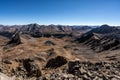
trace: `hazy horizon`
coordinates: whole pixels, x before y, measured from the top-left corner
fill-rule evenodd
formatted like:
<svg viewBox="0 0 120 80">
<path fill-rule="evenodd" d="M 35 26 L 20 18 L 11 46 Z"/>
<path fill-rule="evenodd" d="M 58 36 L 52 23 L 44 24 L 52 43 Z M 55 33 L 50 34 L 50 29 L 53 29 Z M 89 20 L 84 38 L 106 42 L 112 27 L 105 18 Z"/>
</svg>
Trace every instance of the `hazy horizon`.
<svg viewBox="0 0 120 80">
<path fill-rule="evenodd" d="M 120 4 L 119 6 L 120 1 L 118 0 L 1 0 L 0 3 L 0 24 L 7 25 L 20 25 L 33 23 L 37 23 L 43 25 L 55 24 L 56 25 L 60 24 L 61 25 L 98 25 L 107 24 L 113 26 L 118 26 L 120 25 L 119 20 L 120 22 L 120 14 L 119 8 L 120 10 Z"/>
<path fill-rule="evenodd" d="M 0 25 L 7 26 L 8 26 L 21 25 L 21 26 L 24 25 L 36 24 L 41 25 L 46 25 L 47 26 L 52 25 L 56 25 L 69 26 L 100 26 L 104 25 L 113 26 L 119 26 L 120 28 L 120 25 L 113 25 L 105 24 L 95 25 L 93 24 L 89 25 L 85 24 L 81 24 L 77 25 L 77 24 L 72 25 L 66 24 L 45 24 L 33 23 L 27 23 L 25 24 L 0 24 Z"/>
<path fill-rule="evenodd" d="M 33 23 L 27 23 L 25 24 L 0 24 L 0 25 L 7 26 L 22 25 L 26 25 L 33 24 L 44 25 L 48 26 L 49 25 L 56 25 L 69 26 L 100 26 L 104 25 L 113 26 L 120 26 L 120 25 L 115 25 L 103 24 L 98 24 L 100 25 L 94 24 L 72 24 L 74 25 L 66 24 L 45 24 Z"/>
</svg>

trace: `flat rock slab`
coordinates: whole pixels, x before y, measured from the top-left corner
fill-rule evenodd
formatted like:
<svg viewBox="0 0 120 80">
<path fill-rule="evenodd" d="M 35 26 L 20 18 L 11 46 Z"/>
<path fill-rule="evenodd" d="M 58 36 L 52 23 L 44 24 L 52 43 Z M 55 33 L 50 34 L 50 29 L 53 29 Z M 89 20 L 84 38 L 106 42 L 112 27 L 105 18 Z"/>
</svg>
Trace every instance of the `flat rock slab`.
<svg viewBox="0 0 120 80">
<path fill-rule="evenodd" d="M 16 80 L 14 78 L 10 77 L 9 77 L 6 75 L 2 73 L 0 73 L 0 80 Z"/>
</svg>

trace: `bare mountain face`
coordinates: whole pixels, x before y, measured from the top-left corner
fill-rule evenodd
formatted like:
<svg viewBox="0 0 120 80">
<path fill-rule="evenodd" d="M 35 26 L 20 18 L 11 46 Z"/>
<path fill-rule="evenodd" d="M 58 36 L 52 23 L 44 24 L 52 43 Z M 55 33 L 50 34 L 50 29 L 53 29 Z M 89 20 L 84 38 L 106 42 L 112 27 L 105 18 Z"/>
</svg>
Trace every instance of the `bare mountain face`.
<svg viewBox="0 0 120 80">
<path fill-rule="evenodd" d="M 118 27 L 111 26 L 107 25 L 103 25 L 101 26 L 91 30 L 90 32 L 98 33 L 101 34 L 114 33 L 120 33 L 119 31 L 120 31 Z"/>
<path fill-rule="evenodd" d="M 37 24 L 29 24 L 31 25 L 26 25 L 21 28 L 21 32 L 24 34 L 25 32 L 25 34 L 29 34 L 34 37 L 43 37 L 41 36 L 47 37 L 51 37 L 52 35 L 55 36 L 63 36 L 68 35 L 72 32 L 72 28 L 69 26 L 70 27 L 66 26 L 57 26 L 53 25 L 45 26 L 43 25 L 41 26 Z"/>
<path fill-rule="evenodd" d="M 0 28 L 1 26 L 0 31 L 0 35 L 1 35 L 5 36 L 10 37 L 12 32 L 13 32 L 17 29 L 19 29 L 22 34 L 28 34 L 32 36 L 33 37 L 43 37 L 41 36 L 48 37 L 54 36 L 57 37 L 63 37 L 67 35 L 68 36 L 72 34 L 72 33 L 79 34 L 81 33 L 78 31 L 84 31 L 82 32 L 90 30 L 93 28 L 90 26 L 71 26 L 57 25 L 47 25 L 49 26 L 45 25 L 31 24 L 27 24 L 29 25 L 19 25 L 9 26 L 5 26 L 1 25 Z"/>
<path fill-rule="evenodd" d="M 73 80 L 119 80 L 120 78 L 120 68 L 119 70 L 120 62 L 120 53 L 119 55 L 120 49 L 119 51 L 120 45 L 120 39 L 119 35 L 120 33 L 120 29 L 117 27 L 112 27 L 107 25 L 103 25 L 96 28 L 92 28 L 91 26 L 75 26 L 53 25 L 46 25 L 31 24 L 27 25 L 22 25 L 6 26 L 0 25 L 0 65 L 0 78 L 16 80 L 16 79 L 21 80 L 68 80 L 66 79 Z"/>
<path fill-rule="evenodd" d="M 108 49 L 113 50 L 120 48 L 120 35 L 119 37 L 120 33 L 120 29 L 119 29 L 116 27 L 111 27 L 107 25 L 101 25 L 103 26 L 90 30 L 92 31 L 89 31 L 81 36 L 81 37 L 76 39 L 76 41 L 77 41 L 84 44 L 88 46 L 92 49 L 99 52 L 100 51 L 110 50 Z"/>
</svg>

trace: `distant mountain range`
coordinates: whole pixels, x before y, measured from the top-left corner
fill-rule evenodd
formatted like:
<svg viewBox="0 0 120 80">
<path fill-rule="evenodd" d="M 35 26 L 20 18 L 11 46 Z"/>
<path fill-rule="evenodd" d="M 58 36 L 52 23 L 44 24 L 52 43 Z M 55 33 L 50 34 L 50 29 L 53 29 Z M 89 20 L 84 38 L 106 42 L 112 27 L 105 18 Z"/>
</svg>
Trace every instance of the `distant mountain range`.
<svg viewBox="0 0 120 80">
<path fill-rule="evenodd" d="M 112 49 L 112 50 L 116 49 L 120 47 L 120 27 L 111 26 L 107 25 L 95 26 L 72 26 L 56 25 L 45 25 L 33 24 L 30 24 L 26 25 L 20 25 L 8 26 L 0 25 L 0 35 L 10 38 L 15 34 L 19 35 L 19 34 L 15 32 L 19 32 L 21 34 L 25 34 L 29 35 L 33 37 L 51 37 L 53 36 L 57 38 L 61 38 L 67 36 L 72 37 L 76 37 L 76 40 L 74 41 L 77 41 L 81 43 L 83 43 L 88 46 L 92 49 L 96 51 L 102 51 Z M 20 40 L 16 40 L 19 41 L 20 44 Z M 17 37 L 19 38 L 18 35 Z M 13 38 L 12 40 L 14 40 Z"/>
<path fill-rule="evenodd" d="M 0 31 L 1 33 L 0 34 L 3 35 L 2 33 L 4 32 L 5 33 L 11 32 L 9 33 L 16 31 L 14 30 L 18 30 L 23 34 L 28 34 L 34 37 L 41 37 L 42 35 L 47 36 L 49 36 L 57 34 L 70 34 L 74 32 L 84 31 L 88 31 L 94 28 L 91 26 L 71 26 L 57 25 L 45 25 L 33 24 L 29 24 L 27 25 L 18 25 L 8 26 L 0 25 Z"/>
</svg>

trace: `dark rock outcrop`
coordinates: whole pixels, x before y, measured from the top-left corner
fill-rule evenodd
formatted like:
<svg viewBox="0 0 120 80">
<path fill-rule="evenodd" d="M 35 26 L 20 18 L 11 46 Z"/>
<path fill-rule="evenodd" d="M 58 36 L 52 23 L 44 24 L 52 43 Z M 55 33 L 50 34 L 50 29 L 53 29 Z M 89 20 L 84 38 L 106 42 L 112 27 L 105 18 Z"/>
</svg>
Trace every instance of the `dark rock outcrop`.
<svg viewBox="0 0 120 80">
<path fill-rule="evenodd" d="M 80 69 L 79 62 L 80 61 L 76 61 L 74 62 L 69 62 L 68 65 L 68 73 L 74 74 L 75 75 L 80 74 L 79 67 Z"/>
<path fill-rule="evenodd" d="M 46 68 L 57 68 L 67 63 L 67 62 L 66 58 L 65 58 L 61 56 L 57 56 L 57 57 L 50 59 L 47 63 L 45 67 Z"/>
<path fill-rule="evenodd" d="M 54 45 L 52 46 L 57 45 L 55 43 L 49 40 L 44 43 L 44 44 L 48 46 Z"/>
<path fill-rule="evenodd" d="M 41 75 L 41 73 L 37 65 L 36 65 L 32 63 L 33 61 L 34 60 L 26 59 L 24 60 L 23 61 L 23 65 L 25 69 L 27 72 L 27 77 L 40 77 Z"/>
<path fill-rule="evenodd" d="M 12 62 L 6 59 L 3 59 L 2 62 L 6 64 L 12 64 Z"/>
<path fill-rule="evenodd" d="M 21 39 L 20 38 L 19 31 L 16 31 L 13 35 L 9 42 L 7 43 L 6 48 L 12 47 L 17 45 L 21 44 Z"/>
<path fill-rule="evenodd" d="M 19 77 L 20 76 L 28 78 L 33 77 L 40 77 L 41 76 L 41 72 L 37 64 L 34 63 L 34 60 L 30 59 L 31 58 L 28 58 L 24 59 L 18 59 L 14 60 L 20 65 L 16 67 L 17 68 L 12 70 L 13 74 L 14 74 Z"/>
</svg>

